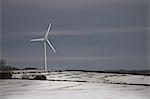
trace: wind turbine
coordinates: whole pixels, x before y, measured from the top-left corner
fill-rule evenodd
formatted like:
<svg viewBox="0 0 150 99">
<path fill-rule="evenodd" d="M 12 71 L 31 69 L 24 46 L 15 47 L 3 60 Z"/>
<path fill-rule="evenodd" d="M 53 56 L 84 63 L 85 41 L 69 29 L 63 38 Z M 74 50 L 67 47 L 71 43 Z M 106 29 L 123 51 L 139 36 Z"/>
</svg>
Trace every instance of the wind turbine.
<svg viewBox="0 0 150 99">
<path fill-rule="evenodd" d="M 52 44 L 51 43 L 48 39 L 48 36 L 49 32 L 51 29 L 52 24 L 50 23 L 48 27 L 47 31 L 44 38 L 32 39 L 29 41 L 36 42 L 40 42 L 38 41 L 43 42 L 44 50 L 44 69 L 47 70 L 47 51 L 45 50 L 47 50 L 46 46 L 48 42 L 49 47 L 50 46 L 54 53 L 56 53 L 56 51 Z"/>
</svg>

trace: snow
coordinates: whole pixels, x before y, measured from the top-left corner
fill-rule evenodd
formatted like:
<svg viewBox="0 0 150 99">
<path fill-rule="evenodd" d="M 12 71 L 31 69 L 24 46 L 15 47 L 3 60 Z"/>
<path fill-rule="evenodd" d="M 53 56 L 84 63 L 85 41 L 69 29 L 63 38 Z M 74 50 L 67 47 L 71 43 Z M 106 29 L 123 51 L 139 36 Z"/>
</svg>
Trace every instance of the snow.
<svg viewBox="0 0 150 99">
<path fill-rule="evenodd" d="M 66 71 L 62 72 L 52 72 L 47 74 L 46 76 L 48 80 L 24 80 L 16 79 L 4 80 L 0 80 L 0 98 L 3 99 L 149 99 L 150 95 L 149 94 L 150 90 L 150 86 L 136 85 L 134 85 L 135 84 L 150 84 L 150 76 L 135 75 L 123 74 L 115 74 L 101 73 L 81 72 L 75 71 L 69 72 Z M 114 82 L 116 83 L 120 82 L 122 84 L 113 84 Z M 132 83 L 133 85 L 128 85 L 129 84 L 128 83 Z M 112 82 L 113 83 L 108 83 L 108 82 Z M 127 83 L 125 85 L 124 82 Z M 84 81 L 86 82 L 81 82 Z"/>
</svg>

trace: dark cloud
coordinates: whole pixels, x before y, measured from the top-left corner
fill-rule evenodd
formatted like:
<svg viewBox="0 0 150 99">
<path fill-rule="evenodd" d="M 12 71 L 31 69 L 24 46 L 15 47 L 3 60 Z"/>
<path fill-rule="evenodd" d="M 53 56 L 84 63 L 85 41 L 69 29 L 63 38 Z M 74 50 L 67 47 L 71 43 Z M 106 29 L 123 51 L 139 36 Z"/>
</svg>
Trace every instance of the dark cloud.
<svg viewBox="0 0 150 99">
<path fill-rule="evenodd" d="M 0 59 L 2 56 L 2 51 L 1 53 L 2 49 L 1 51 L 2 47 L 2 41 L 1 43 L 2 37 L 2 19 L 1 21 L 2 17 L 1 19 L 2 8 L 1 10 L 2 6 L 1 1 L 0 2 Z"/>
<path fill-rule="evenodd" d="M 51 68 L 70 68 L 99 69 L 123 69 L 127 69 L 131 68 L 136 69 L 144 69 L 148 68 L 148 32 L 149 28 L 148 23 L 148 0 L 2 0 L 2 45 L 3 57 L 7 60 L 9 64 L 16 65 L 19 67 L 31 66 L 35 66 L 42 67 L 43 53 L 42 43 L 33 43 L 28 41 L 31 39 L 40 37 L 44 35 L 46 31 L 48 23 L 51 22 L 53 23 L 52 30 L 50 34 L 49 38 L 55 47 L 58 53 L 57 52 L 56 56 L 48 46 L 48 53 L 49 63 Z"/>
</svg>

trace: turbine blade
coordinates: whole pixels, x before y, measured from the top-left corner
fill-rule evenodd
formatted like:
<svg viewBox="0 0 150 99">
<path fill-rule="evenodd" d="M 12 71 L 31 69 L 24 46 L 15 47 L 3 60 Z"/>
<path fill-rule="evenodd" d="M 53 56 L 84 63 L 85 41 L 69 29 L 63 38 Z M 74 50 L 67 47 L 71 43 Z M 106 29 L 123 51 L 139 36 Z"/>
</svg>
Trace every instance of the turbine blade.
<svg viewBox="0 0 150 99">
<path fill-rule="evenodd" d="M 50 23 L 47 31 L 45 37 L 46 39 L 48 36 L 48 34 L 51 28 L 52 24 Z"/>
<path fill-rule="evenodd" d="M 54 52 L 55 54 L 56 52 L 56 51 L 54 47 L 52 45 L 48 39 L 46 39 L 47 42 Z"/>
<path fill-rule="evenodd" d="M 37 39 L 32 39 L 29 41 L 44 41 L 46 39 L 44 38 L 41 38 Z"/>
</svg>

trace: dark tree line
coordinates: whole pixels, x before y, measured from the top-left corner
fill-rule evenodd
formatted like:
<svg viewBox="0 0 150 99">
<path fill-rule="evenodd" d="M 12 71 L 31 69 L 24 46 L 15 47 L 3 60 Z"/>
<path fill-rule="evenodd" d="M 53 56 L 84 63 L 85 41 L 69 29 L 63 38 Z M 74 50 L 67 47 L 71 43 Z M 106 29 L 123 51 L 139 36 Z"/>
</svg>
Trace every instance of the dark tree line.
<svg viewBox="0 0 150 99">
<path fill-rule="evenodd" d="M 1 71 L 10 70 L 16 70 L 18 69 L 12 66 L 9 66 L 7 65 L 5 60 L 1 59 L 0 60 L 0 69 Z"/>
</svg>

